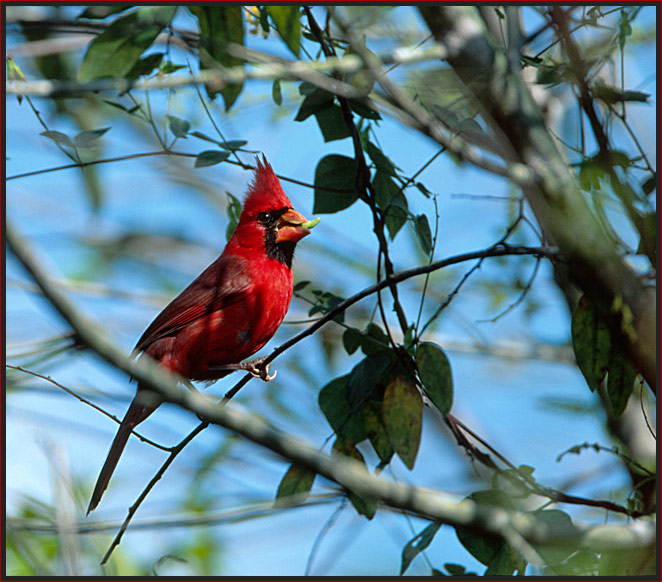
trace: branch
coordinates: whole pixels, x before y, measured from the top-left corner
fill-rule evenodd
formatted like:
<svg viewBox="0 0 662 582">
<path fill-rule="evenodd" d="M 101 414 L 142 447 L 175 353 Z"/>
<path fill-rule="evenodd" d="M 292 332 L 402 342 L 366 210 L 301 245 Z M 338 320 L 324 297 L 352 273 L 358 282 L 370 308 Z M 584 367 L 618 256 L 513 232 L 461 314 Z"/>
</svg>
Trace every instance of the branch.
<svg viewBox="0 0 662 582">
<path fill-rule="evenodd" d="M 564 158 L 550 134 L 540 112 L 523 80 L 509 64 L 506 55 L 491 45 L 473 6 L 421 5 L 419 10 L 437 41 L 449 47 L 448 61 L 463 81 L 472 91 L 486 121 L 501 141 L 504 158 L 526 166 L 532 179 L 518 182 L 548 241 L 557 246 L 566 257 L 569 270 L 574 282 L 593 300 L 613 334 L 623 346 L 654 393 L 656 384 L 656 324 L 657 318 L 655 289 L 647 289 L 618 254 L 594 216 Z"/>
<path fill-rule="evenodd" d="M 425 490 L 409 485 L 393 483 L 367 473 L 363 464 L 351 459 L 325 455 L 301 440 L 272 429 L 260 420 L 231 408 L 214 404 L 204 394 L 183 390 L 178 384 L 178 377 L 147 358 L 133 361 L 105 339 L 106 334 L 79 313 L 66 297 L 50 284 L 48 277 L 20 236 L 9 223 L 6 228 L 7 242 L 14 253 L 56 309 L 77 332 L 82 342 L 111 364 L 162 395 L 165 400 L 192 412 L 212 423 L 232 431 L 255 443 L 275 452 L 290 461 L 306 468 L 361 496 L 378 500 L 392 507 L 411 511 L 418 515 L 455 526 L 464 526 L 501 536 L 510 531 L 514 531 L 528 542 L 538 544 L 572 544 L 597 550 L 638 548 L 654 543 L 656 532 L 655 521 L 643 518 L 632 524 L 591 526 L 565 523 L 556 525 L 541 523 L 531 514 L 518 515 L 514 512 L 495 507 L 480 506 L 468 500 L 461 501 L 444 493 Z M 430 266 L 419 268 L 424 273 Z"/>
</svg>

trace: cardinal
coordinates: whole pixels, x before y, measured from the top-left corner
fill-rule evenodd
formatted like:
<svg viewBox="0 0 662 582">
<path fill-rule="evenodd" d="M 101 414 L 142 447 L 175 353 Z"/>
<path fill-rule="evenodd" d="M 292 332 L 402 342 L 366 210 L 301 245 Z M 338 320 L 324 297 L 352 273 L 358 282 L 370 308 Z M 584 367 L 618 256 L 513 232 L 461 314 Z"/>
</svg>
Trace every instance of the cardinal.
<svg viewBox="0 0 662 582">
<path fill-rule="evenodd" d="M 308 234 L 319 219 L 309 221 L 295 210 L 265 157 L 257 162 L 257 169 L 244 201 L 238 225 L 221 255 L 210 265 L 155 318 L 138 341 L 134 352 L 148 355 L 165 368 L 193 381 L 214 381 L 236 370 L 246 370 L 266 381 L 273 380 L 261 357 L 251 362 L 243 362 L 265 345 L 279 327 L 288 309 L 293 289 L 292 259 L 297 242 Z M 139 383 L 136 395 L 121 423 L 96 483 L 88 509 L 88 514 L 97 507 L 133 429 L 150 415 L 162 403 L 157 395 Z"/>
</svg>

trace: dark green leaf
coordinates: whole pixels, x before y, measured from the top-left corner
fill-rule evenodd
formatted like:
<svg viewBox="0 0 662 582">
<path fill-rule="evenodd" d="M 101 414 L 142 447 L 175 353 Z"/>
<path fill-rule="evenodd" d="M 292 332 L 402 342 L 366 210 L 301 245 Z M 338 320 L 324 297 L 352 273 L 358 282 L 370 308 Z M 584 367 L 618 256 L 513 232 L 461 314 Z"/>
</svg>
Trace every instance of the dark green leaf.
<svg viewBox="0 0 662 582">
<path fill-rule="evenodd" d="M 203 6 L 188 6 L 189 9 L 198 20 L 200 27 L 200 69 L 214 68 L 219 64 L 225 67 L 242 67 L 244 62 L 240 59 L 230 55 L 226 50 L 226 44 L 232 43 L 244 46 L 244 25 L 242 17 L 242 7 L 238 5 L 221 6 L 217 5 L 207 5 Z M 226 86 L 221 89 L 206 85 L 207 94 L 211 100 L 220 92 L 223 96 L 226 112 L 234 103 L 242 90 L 243 82 Z"/>
<path fill-rule="evenodd" d="M 150 74 L 154 69 L 158 68 L 164 55 L 161 53 L 154 53 L 138 60 L 128 73 L 126 75 L 127 79 L 135 80 L 141 76 Z"/>
<path fill-rule="evenodd" d="M 334 213 L 349 207 L 357 200 L 358 196 L 356 189 L 357 162 L 352 158 L 336 154 L 330 154 L 321 159 L 317 166 L 315 173 L 315 185 L 313 214 Z"/>
<path fill-rule="evenodd" d="M 239 149 L 248 144 L 248 141 L 244 140 L 229 140 L 224 142 L 219 142 L 219 147 L 225 150 L 234 151 Z"/>
<path fill-rule="evenodd" d="M 644 193 L 647 195 L 651 194 L 657 187 L 657 178 L 655 172 L 651 177 L 646 180 L 641 186 Z"/>
<path fill-rule="evenodd" d="M 351 110 L 361 117 L 372 120 L 380 120 L 381 116 L 378 112 L 370 107 L 364 103 L 360 101 L 352 99 L 348 99 Z"/>
<path fill-rule="evenodd" d="M 607 371 L 611 341 L 609 332 L 606 326 L 596 313 L 586 297 L 582 297 L 578 303 L 572 318 L 571 329 L 573 348 L 578 365 L 588 384 L 591 391 L 595 391 L 604 378 Z"/>
<path fill-rule="evenodd" d="M 191 127 L 191 123 L 187 120 L 180 118 L 176 116 L 168 115 L 167 118 L 169 128 L 173 135 L 179 138 L 185 138 L 187 134 Z"/>
<path fill-rule="evenodd" d="M 620 416 L 624 411 L 634 388 L 634 383 L 636 375 L 636 371 L 633 367 L 629 359 L 617 345 L 612 344 L 609 356 L 607 382 L 607 392 L 614 417 Z"/>
<path fill-rule="evenodd" d="M 377 385 L 381 380 L 384 373 L 392 361 L 389 352 L 384 351 L 366 357 L 357 364 L 350 372 L 346 387 L 347 396 L 347 400 L 351 407 L 359 410 L 370 396 Z"/>
<path fill-rule="evenodd" d="M 343 345 L 346 351 L 349 355 L 353 354 L 361 345 L 361 341 L 362 335 L 360 331 L 355 328 L 347 328 L 344 332 L 342 338 Z"/>
<path fill-rule="evenodd" d="M 353 443 L 358 443 L 368 438 L 364 427 L 360 410 L 353 410 L 350 406 L 347 399 L 346 386 L 348 375 L 334 379 L 321 389 L 318 399 L 320 409 L 337 435 L 343 435 L 350 439 Z"/>
<path fill-rule="evenodd" d="M 313 484 L 316 474 L 303 467 L 293 464 L 289 468 L 280 482 L 276 496 L 274 507 L 284 507 L 301 503 L 307 499 Z"/>
<path fill-rule="evenodd" d="M 211 166 L 222 162 L 227 160 L 230 156 L 229 152 L 225 151 L 215 150 L 206 150 L 197 155 L 194 166 L 196 168 Z"/>
<path fill-rule="evenodd" d="M 363 333 L 363 337 L 361 341 L 361 348 L 366 357 L 389 348 L 389 341 L 387 335 L 377 324 L 369 323 Z"/>
<path fill-rule="evenodd" d="M 376 194 L 376 204 L 385 211 L 385 221 L 389 235 L 392 241 L 407 220 L 408 214 L 407 210 L 408 206 L 406 198 L 399 187 L 395 183 L 388 175 L 380 170 L 378 170 L 373 177 L 372 184 Z"/>
<path fill-rule="evenodd" d="M 489 565 L 505 545 L 503 541 L 500 537 L 493 535 L 480 533 L 472 529 L 461 527 L 456 527 L 456 534 L 459 540 L 468 552 L 484 565 Z M 501 507 L 507 509 L 514 510 L 513 504 L 509 497 L 502 491 L 493 489 L 477 491 L 469 495 L 468 498 L 478 504 Z"/>
<path fill-rule="evenodd" d="M 363 422 L 369 439 L 376 453 L 380 459 L 382 466 L 389 462 L 395 452 L 388 436 L 382 415 L 383 404 L 383 400 L 370 399 L 364 405 L 362 411 Z"/>
<path fill-rule="evenodd" d="M 201 132 L 196 130 L 197 131 L 190 132 L 189 135 L 193 136 L 206 141 L 217 144 L 220 146 L 221 142 L 213 138 L 212 138 Z"/>
<path fill-rule="evenodd" d="M 365 461 L 360 451 L 356 448 L 351 440 L 343 436 L 339 436 L 334 443 L 332 450 L 333 453 L 351 458 L 359 462 L 365 467 Z M 373 518 L 376 512 L 376 500 L 362 497 L 348 491 L 348 498 L 358 513 L 365 516 L 370 520 Z M 366 471 L 367 474 L 367 466 Z"/>
<path fill-rule="evenodd" d="M 334 104 L 330 104 L 332 105 L 319 110 L 314 114 L 324 139 L 326 143 L 333 141 L 344 139 L 350 137 L 351 133 L 344 119 L 341 108 Z"/>
<path fill-rule="evenodd" d="M 61 132 L 52 130 L 48 130 L 40 133 L 40 135 L 48 138 L 61 145 L 66 146 L 73 148 L 74 144 L 69 136 Z"/>
<path fill-rule="evenodd" d="M 459 564 L 451 563 L 444 563 L 444 567 L 448 573 L 452 576 L 458 576 L 467 575 L 465 566 Z"/>
<path fill-rule="evenodd" d="M 435 344 L 424 342 L 419 345 L 416 351 L 416 363 L 421 381 L 429 398 L 442 414 L 446 415 L 450 412 L 453 400 L 453 385 L 450 364 L 443 350 Z"/>
<path fill-rule="evenodd" d="M 268 6 L 262 6 L 258 7 L 259 11 L 259 19 L 260 25 L 265 35 L 268 35 L 270 31 L 270 25 L 268 19 L 269 14 L 269 10 Z"/>
<path fill-rule="evenodd" d="M 293 291 L 296 292 L 303 290 L 304 288 L 310 284 L 310 281 L 304 280 L 296 283 L 293 287 Z"/>
<path fill-rule="evenodd" d="M 406 377 L 401 375 L 395 375 L 385 389 L 383 400 L 383 417 L 389 438 L 397 454 L 409 469 L 413 468 L 419 447 L 422 425 L 422 399 L 414 383 Z"/>
<path fill-rule="evenodd" d="M 81 148 L 89 147 L 90 146 L 110 129 L 110 127 L 106 127 L 95 130 L 82 131 L 75 136 L 74 141 L 76 147 Z"/>
<path fill-rule="evenodd" d="M 310 90 L 303 83 L 299 88 L 300 94 L 306 95 L 295 118 L 295 121 L 301 122 L 318 112 L 332 106 L 334 99 L 334 95 L 321 89 L 314 87 Z"/>
<path fill-rule="evenodd" d="M 118 18 L 101 34 L 90 43 L 78 73 L 78 81 L 83 83 L 96 79 L 109 77 L 114 78 L 121 78 L 126 77 L 138 61 L 142 53 L 150 47 L 160 32 L 170 23 L 176 12 L 177 6 L 145 6 Z"/>
<path fill-rule="evenodd" d="M 427 256 L 432 252 L 432 236 L 430 226 L 426 214 L 420 214 L 415 217 L 414 226 L 417 239 L 423 251 Z"/>
<path fill-rule="evenodd" d="M 282 106 L 282 93 L 280 81 L 279 79 L 275 79 L 272 86 L 272 99 L 277 106 Z"/>
<path fill-rule="evenodd" d="M 632 34 L 632 28 L 629 19 L 627 11 L 623 8 L 621 11 L 619 25 L 619 49 L 623 51 L 626 41 L 627 37 Z"/>
<path fill-rule="evenodd" d="M 402 554 L 400 573 L 400 577 L 404 574 L 415 557 L 429 546 L 438 531 L 442 525 L 439 521 L 431 523 L 424 529 L 407 543 L 403 549 Z"/>
<path fill-rule="evenodd" d="M 296 57 L 299 57 L 300 47 L 301 28 L 299 16 L 299 7 L 296 5 L 280 6 L 269 5 L 269 12 L 279 35 Z"/>
<path fill-rule="evenodd" d="M 132 5 L 94 5 L 86 8 L 77 18 L 93 19 L 100 20 L 104 19 L 109 16 L 129 9 L 133 7 Z"/>
<path fill-rule="evenodd" d="M 511 576 L 517 568 L 521 561 L 514 553 L 508 545 L 503 545 L 490 562 L 483 576 Z"/>
<path fill-rule="evenodd" d="M 395 167 L 388 157 L 384 155 L 382 151 L 375 145 L 371 142 L 368 142 L 367 148 L 367 152 L 370 158 L 375 165 L 377 169 L 387 175 L 392 176 L 396 175 Z"/>
</svg>

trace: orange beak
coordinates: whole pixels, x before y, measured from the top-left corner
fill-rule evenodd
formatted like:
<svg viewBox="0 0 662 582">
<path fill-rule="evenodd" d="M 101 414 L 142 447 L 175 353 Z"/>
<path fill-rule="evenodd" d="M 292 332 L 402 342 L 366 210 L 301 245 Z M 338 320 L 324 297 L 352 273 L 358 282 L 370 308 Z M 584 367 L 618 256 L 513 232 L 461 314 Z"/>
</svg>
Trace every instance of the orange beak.
<svg viewBox="0 0 662 582">
<path fill-rule="evenodd" d="M 276 236 L 276 242 L 278 243 L 286 241 L 295 242 L 310 234 L 310 229 L 317 224 L 318 220 L 308 221 L 303 215 L 292 209 L 288 209 L 280 218 L 279 221 L 278 230 Z"/>
</svg>

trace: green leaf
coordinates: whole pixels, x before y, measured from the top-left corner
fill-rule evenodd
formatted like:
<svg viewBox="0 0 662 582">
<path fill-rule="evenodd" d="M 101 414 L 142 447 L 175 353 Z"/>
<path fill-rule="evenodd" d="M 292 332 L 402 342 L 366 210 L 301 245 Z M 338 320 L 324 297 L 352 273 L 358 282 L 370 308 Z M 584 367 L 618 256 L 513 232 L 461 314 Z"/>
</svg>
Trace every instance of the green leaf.
<svg viewBox="0 0 662 582">
<path fill-rule="evenodd" d="M 155 69 L 159 67 L 164 53 L 154 53 L 138 60 L 126 75 L 126 78 L 133 80 L 137 79 L 141 76 L 150 74 Z"/>
<path fill-rule="evenodd" d="M 78 73 L 78 81 L 82 83 L 101 78 L 125 78 L 138 61 L 142 53 L 149 48 L 162 30 L 170 23 L 176 12 L 177 6 L 145 6 L 118 18 L 101 34 L 90 43 Z"/>
<path fill-rule="evenodd" d="M 503 545 L 490 562 L 483 576 L 512 576 L 514 572 L 522 562 L 508 545 Z"/>
<path fill-rule="evenodd" d="M 489 566 L 506 544 L 503 541 L 500 537 L 489 534 L 484 534 L 468 528 L 458 526 L 456 529 L 456 534 L 459 540 L 468 552 L 483 564 Z M 478 504 L 501 507 L 507 509 L 514 510 L 514 506 L 511 500 L 503 491 L 491 489 L 474 492 L 467 497 Z"/>
<path fill-rule="evenodd" d="M 234 196 L 230 193 L 226 191 L 226 194 L 228 198 L 227 214 L 228 218 L 228 225 L 226 231 L 226 240 L 229 241 L 238 224 L 242 209 L 241 202 Z M 227 152 L 218 152 L 222 154 Z"/>
<path fill-rule="evenodd" d="M 293 292 L 297 292 L 302 290 L 310 284 L 310 281 L 306 280 L 302 280 L 293 285 Z"/>
<path fill-rule="evenodd" d="M 215 5 L 207 5 L 203 6 L 188 6 L 189 9 L 198 20 L 200 27 L 200 70 L 214 68 L 219 64 L 224 67 L 243 67 L 243 61 L 227 53 L 226 46 L 229 42 L 244 46 L 244 25 L 242 17 L 242 7 L 238 5 L 223 6 Z M 206 88 L 209 98 L 213 100 L 219 92 L 223 96 L 226 112 L 234 104 L 242 89 L 244 83 L 230 84 L 220 89 L 207 84 Z"/>
<path fill-rule="evenodd" d="M 83 18 L 88 19 L 103 20 L 109 16 L 129 9 L 133 7 L 132 5 L 112 5 L 114 6 L 106 5 L 107 6 L 99 5 L 94 5 L 86 8 L 77 18 L 79 19 Z"/>
<path fill-rule="evenodd" d="M 89 147 L 90 146 L 110 129 L 110 127 L 100 128 L 101 129 L 83 131 L 79 133 L 75 136 L 74 141 L 76 147 L 81 148 Z"/>
<path fill-rule="evenodd" d="M 230 153 L 226 151 L 214 150 L 206 150 L 197 155 L 194 166 L 196 168 L 211 166 L 225 161 L 230 157 Z"/>
<path fill-rule="evenodd" d="M 176 65 L 169 60 L 164 63 L 161 63 L 159 67 L 159 71 L 164 74 L 170 74 L 182 69 L 186 68 L 186 65 Z"/>
<path fill-rule="evenodd" d="M 365 468 L 367 474 L 367 469 L 364 458 L 360 452 L 350 440 L 343 436 L 339 436 L 334 443 L 332 450 L 332 454 L 339 454 L 343 456 L 351 458 L 361 463 Z M 369 499 L 357 495 L 352 492 L 347 492 L 348 498 L 358 513 L 365 516 L 370 520 L 373 518 L 376 512 L 376 501 L 373 499 Z"/>
<path fill-rule="evenodd" d="M 444 352 L 440 347 L 433 343 L 424 342 L 418 346 L 415 357 L 420 379 L 429 398 L 442 414 L 446 415 L 450 412 L 453 401 L 453 384 L 450 364 Z"/>
<path fill-rule="evenodd" d="M 344 332 L 342 338 L 343 345 L 346 351 L 350 355 L 352 354 L 360 347 L 361 343 L 362 334 L 358 329 L 354 328 L 347 328 Z"/>
<path fill-rule="evenodd" d="M 400 576 L 404 574 L 415 557 L 429 546 L 442 525 L 440 522 L 433 522 L 424 529 L 407 543 L 403 549 L 401 561 Z"/>
<path fill-rule="evenodd" d="M 636 375 L 636 371 L 633 367 L 629 359 L 617 345 L 612 344 L 609 356 L 607 382 L 607 392 L 614 417 L 620 416 L 624 411 L 634 388 L 634 383 Z"/>
<path fill-rule="evenodd" d="M 381 170 L 377 170 L 373 178 L 372 183 L 376 193 L 376 203 L 385 213 L 385 221 L 387 229 L 392 240 L 393 240 L 408 218 L 408 206 L 406 198 L 399 187 L 395 183 L 390 176 Z"/>
<path fill-rule="evenodd" d="M 351 407 L 356 409 L 360 409 L 372 393 L 375 388 L 381 380 L 384 373 L 389 366 L 392 360 L 389 352 L 383 351 L 366 357 L 355 366 L 350 373 L 346 384 L 347 400 Z"/>
<path fill-rule="evenodd" d="M 352 135 L 344 119 L 341 108 L 337 105 L 331 103 L 331 106 L 321 109 L 314 114 L 324 139 L 325 143 L 338 140 L 344 139 Z"/>
<path fill-rule="evenodd" d="M 190 132 L 189 135 L 193 136 L 208 142 L 214 143 L 220 146 L 221 142 L 220 142 L 216 139 L 212 138 L 205 134 L 201 132 L 196 130 L 197 131 Z"/>
<path fill-rule="evenodd" d="M 40 133 L 40 135 L 44 136 L 63 146 L 74 148 L 74 144 L 69 136 L 61 132 L 53 130 L 49 130 Z"/>
<path fill-rule="evenodd" d="M 365 427 L 364 427 L 360 410 L 352 410 L 347 399 L 346 386 L 348 375 L 345 375 L 333 380 L 321 389 L 318 399 L 319 406 L 324 415 L 336 434 L 345 436 L 355 443 L 361 442 L 367 438 Z"/>
<path fill-rule="evenodd" d="M 230 140 L 223 142 L 219 142 L 219 147 L 225 150 L 231 151 L 235 151 L 240 149 L 244 146 L 248 144 L 248 140 Z"/>
<path fill-rule="evenodd" d="M 272 99 L 277 106 L 282 106 L 282 93 L 280 81 L 279 79 L 275 79 L 272 86 Z"/>
<path fill-rule="evenodd" d="M 279 485 L 274 506 L 276 508 L 285 507 L 302 503 L 308 498 L 311 489 L 316 475 L 317 474 L 299 465 L 292 464 L 288 469 L 281 481 Z"/>
<path fill-rule="evenodd" d="M 656 173 L 653 173 L 646 181 L 641 184 L 642 189 L 644 194 L 648 195 L 652 193 L 657 187 L 657 180 Z"/>
<path fill-rule="evenodd" d="M 532 544 L 538 553 L 545 561 L 549 565 L 553 566 L 561 563 L 577 549 L 574 544 L 569 542 L 565 544 L 559 543 L 552 545 L 542 545 Z M 532 514 L 539 526 L 552 529 L 572 525 L 571 517 L 566 513 L 560 510 L 552 509 L 535 512 Z"/>
<path fill-rule="evenodd" d="M 353 99 L 347 99 L 348 103 L 352 111 L 361 117 L 371 120 L 382 120 L 381 116 L 378 111 L 373 109 L 364 103 L 360 101 Z"/>
<path fill-rule="evenodd" d="M 173 135 L 179 138 L 186 138 L 186 136 L 191 127 L 191 123 L 187 120 L 180 118 L 176 116 L 169 115 L 165 118 L 167 118 L 169 128 Z"/>
<path fill-rule="evenodd" d="M 596 313 L 586 297 L 582 297 L 579 301 L 572 318 L 571 329 L 573 348 L 578 365 L 588 384 L 591 391 L 595 391 L 604 378 L 607 371 L 611 341 L 609 332 L 606 326 Z"/>
<path fill-rule="evenodd" d="M 361 348 L 364 354 L 367 356 L 389 349 L 389 341 L 387 336 L 380 326 L 371 322 L 366 326 L 361 343 Z"/>
<path fill-rule="evenodd" d="M 322 158 L 318 164 L 315 173 L 315 184 L 313 214 L 334 213 L 349 207 L 358 199 L 358 193 L 356 187 L 357 166 L 356 161 L 352 158 L 336 154 L 331 154 Z"/>
<path fill-rule="evenodd" d="M 371 142 L 368 142 L 367 148 L 367 152 L 370 158 L 378 170 L 389 176 L 395 176 L 396 172 L 395 167 L 388 157 L 384 155 L 380 148 Z"/>
<path fill-rule="evenodd" d="M 321 111 L 332 106 L 335 98 L 333 94 L 321 89 L 314 87 L 310 90 L 306 85 L 302 84 L 299 88 L 299 92 L 305 96 L 294 120 L 300 122 Z"/>
<path fill-rule="evenodd" d="M 595 98 L 600 100 L 607 104 L 612 105 L 616 103 L 627 102 L 648 102 L 650 95 L 644 92 L 633 90 L 623 90 L 618 87 L 606 85 L 602 83 L 597 83 L 593 88 L 592 92 Z"/>
<path fill-rule="evenodd" d="M 427 216 L 424 213 L 416 216 L 413 223 L 417 239 L 423 251 L 427 256 L 432 252 L 432 236 L 430 227 Z"/>
<path fill-rule="evenodd" d="M 281 6 L 276 6 L 270 5 L 268 9 L 278 33 L 281 38 L 296 57 L 298 57 L 300 52 L 300 46 L 301 28 L 299 16 L 299 8 L 297 5 Z"/>
<path fill-rule="evenodd" d="M 409 469 L 413 468 L 419 447 L 422 425 L 422 399 L 414 383 L 409 379 L 401 375 L 395 375 L 385 389 L 383 400 L 383 416 L 388 435 L 393 447 L 400 458 Z"/>
<path fill-rule="evenodd" d="M 380 460 L 382 465 L 384 465 L 389 462 L 395 452 L 387 433 L 382 413 L 383 405 L 383 400 L 370 399 L 364 405 L 362 409 L 362 414 L 363 422 L 368 438 Z"/>
</svg>

